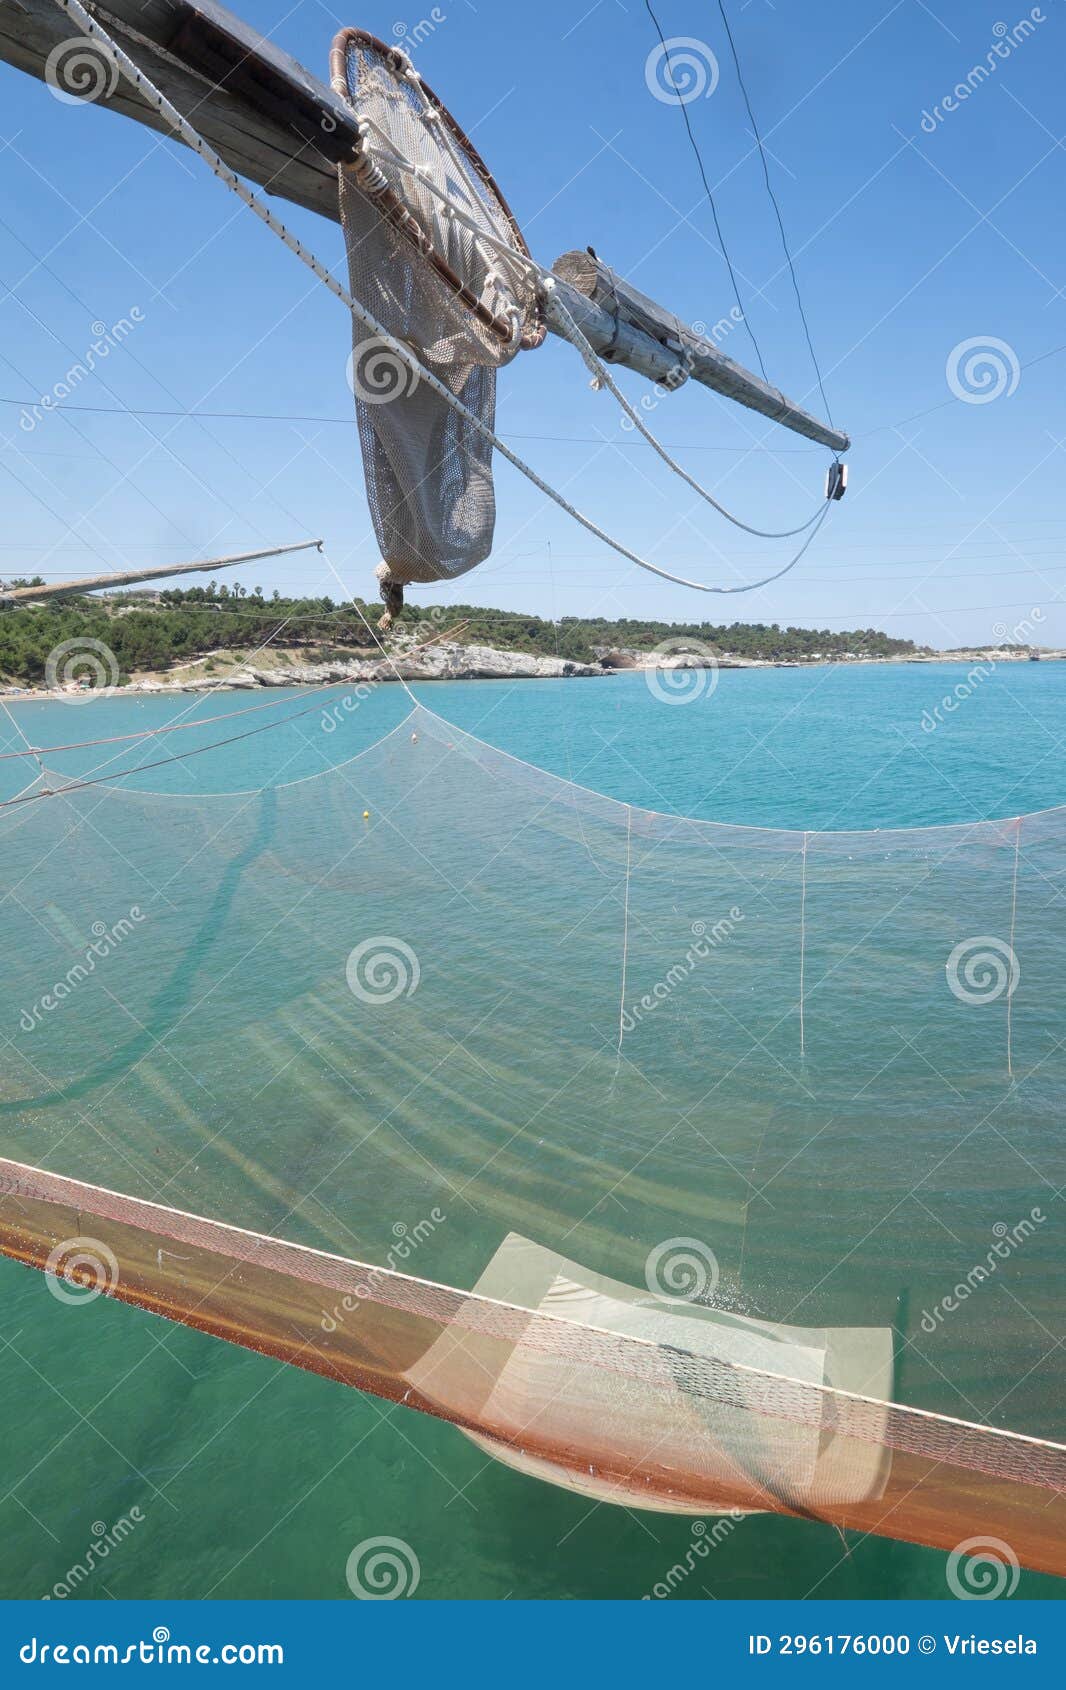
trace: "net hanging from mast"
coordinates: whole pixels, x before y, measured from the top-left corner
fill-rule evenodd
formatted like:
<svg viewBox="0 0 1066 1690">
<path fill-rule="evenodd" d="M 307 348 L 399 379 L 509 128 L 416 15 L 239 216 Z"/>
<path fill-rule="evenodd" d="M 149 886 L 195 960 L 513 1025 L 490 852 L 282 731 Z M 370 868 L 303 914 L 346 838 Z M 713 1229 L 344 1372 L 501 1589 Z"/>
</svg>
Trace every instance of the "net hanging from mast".
<svg viewBox="0 0 1066 1690">
<path fill-rule="evenodd" d="M 168 793 L 95 786 L 0 810 L 6 943 L 0 1022 L 7 1044 L 0 1089 L 0 1246 L 16 1259 L 101 1278 L 111 1295 L 452 1422 L 506 1464 L 599 1499 L 680 1512 L 780 1512 L 950 1548 L 983 1533 L 1002 1538 L 1026 1565 L 1063 1572 L 1066 1451 L 1055 1440 L 1065 1374 L 1055 1315 L 1064 1251 L 1058 1215 L 1063 932 L 1058 889 L 1066 872 L 1066 815 L 876 834 L 794 834 L 697 822 L 623 806 L 512 760 L 419 707 L 386 738 L 366 746 L 357 716 L 324 699 L 321 731 L 348 734 L 355 755 L 329 773 L 255 793 L 197 795 L 188 776 L 219 756 L 200 756 Z"/>
<path fill-rule="evenodd" d="M 486 337 L 492 358 L 542 344 L 546 332 L 540 302 L 558 289 L 557 278 L 534 261 L 494 180 L 454 119 L 429 90 L 405 53 L 360 31 L 345 28 L 336 37 L 331 54 L 331 85 L 359 114 L 360 144 L 355 162 L 339 167 L 342 222 L 346 231 L 351 293 L 390 334 L 445 380 L 468 414 L 463 416 L 419 377 L 355 314 L 352 373 L 370 507 L 385 560 L 378 571 L 391 620 L 406 581 L 436 581 L 475 566 L 491 551 L 494 510 L 491 462 L 495 388 L 482 370 L 473 386 L 469 358 L 484 360 Z M 735 527 L 766 539 L 809 535 L 786 565 L 758 580 L 722 586 L 690 581 L 634 558 L 643 568 L 696 590 L 724 593 L 752 591 L 794 569 L 829 512 L 824 501 L 799 525 L 782 531 L 758 528 L 736 516 L 670 455 L 627 399 L 560 297 L 555 298 L 554 322 L 588 367 L 595 391 L 605 389 L 668 468 Z M 462 555 L 450 555 L 438 512 L 455 512 L 463 538 Z M 403 402 L 422 392 L 429 414 Z M 449 332 L 442 346 L 441 299 Z M 478 415 L 482 428 L 470 428 L 470 413 Z M 463 312 L 473 312 L 474 331 Z"/>
<path fill-rule="evenodd" d="M 527 248 L 513 216 L 471 142 L 414 71 L 406 54 L 352 28 L 337 36 L 331 54 L 331 85 L 358 112 L 364 141 L 357 161 L 339 167 L 340 201 L 352 293 L 391 335 L 412 348 L 488 431 L 494 430 L 496 372 L 524 348 L 539 346 L 546 334 Z M 491 551 L 495 514 L 490 441 L 394 356 L 382 339 L 353 317 L 352 378 L 370 511 L 383 561 L 379 574 L 389 609 L 403 601 L 396 587 L 456 577 L 485 560 Z M 402 171 L 389 148 L 370 145 L 380 135 L 418 161 L 415 173 Z M 463 221 L 452 214 L 452 201 L 462 207 Z"/>
<path fill-rule="evenodd" d="M 643 570 L 696 591 L 721 594 L 751 591 L 783 576 L 798 564 L 826 518 L 825 506 L 798 528 L 779 533 L 807 534 L 791 561 L 760 581 L 720 585 L 683 578 L 642 556 L 609 534 L 546 481 L 496 434 L 479 410 L 468 407 L 450 383 L 405 340 L 391 332 L 352 291 L 348 291 L 241 180 L 195 128 L 77 0 L 55 0 L 85 34 L 104 45 L 121 74 L 207 163 L 215 175 L 351 312 L 355 336 L 371 354 L 368 387 L 380 403 L 395 395 L 410 396 L 421 383 L 458 419 L 448 444 L 464 453 L 475 440 L 481 453 L 480 498 L 454 500 L 460 527 L 480 529 L 480 544 L 491 544 L 492 514 L 491 449 L 495 449 L 556 505 L 616 553 Z M 505 310 L 508 336 L 515 337 L 521 319 L 509 302 L 501 279 L 515 271 L 529 280 L 538 270 L 520 250 L 521 237 L 494 184 L 453 119 L 440 107 L 439 115 L 464 153 L 462 159 L 449 142 L 462 176 L 472 169 L 510 223 L 515 239 L 502 241 L 458 203 L 425 166 L 417 170 L 380 126 L 366 120 L 364 130 L 386 141 L 386 158 L 427 189 L 434 204 L 443 205 L 446 225 L 473 233 L 477 250 L 494 252 L 503 263 L 487 273 L 487 287 L 479 300 L 430 241 L 418 221 L 387 185 L 389 180 L 372 148 L 363 147 L 357 166 L 366 186 L 381 195 L 383 213 L 412 239 L 459 298 L 474 301 L 475 314 L 488 327 L 498 306 Z M 660 457 L 731 521 L 753 533 L 768 533 L 741 522 L 677 465 L 621 394 L 575 322 L 571 319 L 564 331 Z M 337 89 L 351 89 L 347 66 L 349 37 L 363 39 L 399 73 L 396 51 L 356 31 L 342 31 L 337 41 L 334 75 Z M 377 571 L 388 610 L 379 626 L 386 629 L 403 602 L 403 580 L 387 561 Z M 827 480 L 827 500 L 840 498 L 847 481 L 838 462 Z M 451 459 L 451 490 L 468 491 L 463 464 Z M 543 340 L 543 322 L 518 337 L 531 347 Z M 352 185 L 357 165 L 342 168 L 342 194 Z M 419 493 L 421 482 L 402 486 L 405 502 Z M 407 524 L 408 537 L 429 528 L 417 519 Z M 390 475 L 382 459 L 376 461 L 385 486 Z M 422 86 L 427 109 L 437 110 L 433 98 Z M 410 67 L 403 77 L 423 86 Z M 363 454 L 368 476 L 374 471 L 367 454 Z M 368 349 L 364 336 L 381 343 Z M 424 515 L 438 508 L 432 500 Z M 440 571 L 424 578 L 442 579 Z M 389 506 L 393 518 L 401 507 Z"/>
</svg>

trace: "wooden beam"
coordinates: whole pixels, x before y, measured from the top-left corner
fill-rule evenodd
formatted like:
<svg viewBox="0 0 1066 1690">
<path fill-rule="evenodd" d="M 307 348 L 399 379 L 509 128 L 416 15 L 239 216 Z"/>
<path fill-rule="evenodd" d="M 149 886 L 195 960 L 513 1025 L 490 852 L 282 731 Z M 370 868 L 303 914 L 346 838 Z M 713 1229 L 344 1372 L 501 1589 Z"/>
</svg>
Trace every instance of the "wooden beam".
<svg viewBox="0 0 1066 1690">
<path fill-rule="evenodd" d="M 339 223 L 336 165 L 350 156 L 357 140 L 355 116 L 345 102 L 269 39 L 212 0 L 84 0 L 88 10 L 236 172 L 272 193 Z M 681 360 L 690 378 L 838 452 L 848 449 L 848 436 L 825 426 L 650 301 L 630 290 L 651 312 L 616 310 L 619 293 L 587 288 L 564 274 L 559 277 L 558 297 L 598 353 L 659 383 L 674 385 Z M 56 74 L 51 55 L 72 39 L 70 21 L 53 0 L 8 0 L 0 6 L 0 59 L 53 84 Z M 172 136 L 166 121 L 117 74 L 93 101 Z M 564 319 L 552 299 L 545 304 L 549 330 L 565 338 Z"/>
<path fill-rule="evenodd" d="M 238 173 L 274 194 L 339 222 L 336 161 L 349 153 L 356 134 L 350 110 L 327 88 L 267 38 L 210 0 L 108 0 L 107 6 L 89 2 L 87 9 Z M 6 0 L 0 7 L 0 59 L 55 86 L 56 69 L 49 71 L 49 56 L 73 38 L 71 20 L 50 0 Z M 118 112 L 170 137 L 174 134 L 165 120 L 118 75 L 108 79 L 91 104 Z"/>
<path fill-rule="evenodd" d="M 849 437 L 806 412 L 778 390 L 724 354 L 714 341 L 696 332 L 610 269 L 591 249 L 564 253 L 553 266 L 553 273 L 606 312 L 619 345 L 609 350 L 598 347 L 607 361 L 631 364 L 649 339 L 662 349 L 672 361 L 672 376 L 665 377 L 667 387 L 677 387 L 690 378 L 839 453 L 850 448 Z M 624 328 L 630 331 L 623 343 L 618 332 Z"/>
<path fill-rule="evenodd" d="M 244 562 L 310 548 L 321 549 L 322 540 L 309 540 L 301 542 L 231 555 L 217 559 L 105 574 L 68 580 L 63 582 L 30 586 L 5 590 L 0 585 L 0 608 L 8 608 L 74 592 L 83 593 L 124 586 L 180 575 L 215 571 Z"/>
</svg>

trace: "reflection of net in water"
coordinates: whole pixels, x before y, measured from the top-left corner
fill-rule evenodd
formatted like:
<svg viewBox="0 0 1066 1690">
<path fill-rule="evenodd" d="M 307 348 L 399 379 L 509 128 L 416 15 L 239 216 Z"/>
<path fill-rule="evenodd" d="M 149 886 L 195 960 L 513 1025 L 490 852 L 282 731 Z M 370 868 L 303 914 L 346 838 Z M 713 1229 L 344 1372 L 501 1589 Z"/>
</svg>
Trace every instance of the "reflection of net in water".
<svg viewBox="0 0 1066 1690">
<path fill-rule="evenodd" d="M 1063 1252 L 1054 1217 L 1061 1071 L 1057 895 L 1066 861 L 1061 814 L 915 832 L 807 836 L 698 823 L 629 809 L 514 762 L 423 711 L 340 769 L 284 789 L 201 799 L 93 789 L 0 812 L 9 942 L 0 1014 L 9 1046 L 0 1084 L 0 1150 L 62 1180 L 8 1166 L 0 1180 L 4 1249 L 39 1265 L 71 1238 L 97 1242 L 114 1294 L 451 1420 L 510 1463 L 600 1496 L 683 1510 L 774 1509 L 949 1547 L 980 1533 L 998 1535 L 1028 1564 L 1062 1572 L 1064 1450 L 1052 1444 L 1063 1382 L 1055 1299 Z M 714 1262 L 718 1282 L 689 1303 L 647 1266 L 694 1239 Z M 120 943 L 86 963 L 94 932 L 126 921 Z"/>
</svg>

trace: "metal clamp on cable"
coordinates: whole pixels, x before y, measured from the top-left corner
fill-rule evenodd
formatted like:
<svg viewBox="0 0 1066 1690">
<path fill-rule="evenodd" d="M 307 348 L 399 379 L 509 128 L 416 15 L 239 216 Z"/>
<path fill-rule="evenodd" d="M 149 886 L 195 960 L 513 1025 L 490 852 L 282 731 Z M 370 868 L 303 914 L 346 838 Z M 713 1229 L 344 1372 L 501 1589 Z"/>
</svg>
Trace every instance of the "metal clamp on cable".
<svg viewBox="0 0 1066 1690">
<path fill-rule="evenodd" d="M 846 462 L 834 460 L 827 471 L 826 480 L 826 499 L 840 501 L 844 496 L 847 488 L 848 470 Z"/>
</svg>

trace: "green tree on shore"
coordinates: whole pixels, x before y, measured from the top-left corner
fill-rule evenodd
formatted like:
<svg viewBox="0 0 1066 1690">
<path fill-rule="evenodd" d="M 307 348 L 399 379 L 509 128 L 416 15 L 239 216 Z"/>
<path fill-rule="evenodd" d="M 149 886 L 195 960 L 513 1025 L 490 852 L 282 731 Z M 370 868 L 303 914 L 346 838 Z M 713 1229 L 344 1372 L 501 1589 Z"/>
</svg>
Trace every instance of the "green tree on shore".
<svg viewBox="0 0 1066 1690">
<path fill-rule="evenodd" d="M 272 637 L 284 622 L 284 646 L 328 656 L 336 651 L 372 649 L 376 642 L 363 619 L 375 625 L 382 611 L 379 604 L 339 604 L 328 598 L 264 597 L 262 589 L 212 585 L 166 589 L 146 602 L 145 594 L 126 593 L 95 597 L 74 595 L 40 604 L 0 610 L 0 677 L 20 685 L 41 684 L 48 655 L 64 641 L 99 640 L 111 649 L 124 676 L 137 670 L 158 673 L 213 651 L 250 652 Z M 563 617 L 557 623 L 529 614 L 465 605 L 449 606 L 445 615 L 408 604 L 398 627 L 420 636 L 425 623 L 427 636 L 463 622 L 462 643 L 594 663 L 599 653 L 620 649 L 650 650 L 662 642 L 688 639 L 721 655 L 777 661 L 797 661 L 839 657 L 883 657 L 914 652 L 914 644 L 871 628 L 836 632 L 760 623 L 673 623 L 627 619 Z"/>
</svg>

